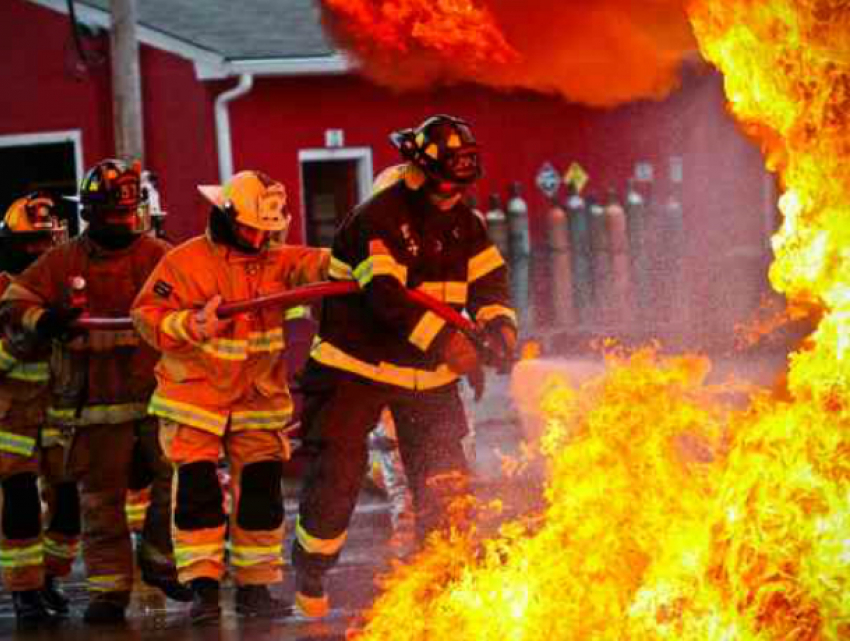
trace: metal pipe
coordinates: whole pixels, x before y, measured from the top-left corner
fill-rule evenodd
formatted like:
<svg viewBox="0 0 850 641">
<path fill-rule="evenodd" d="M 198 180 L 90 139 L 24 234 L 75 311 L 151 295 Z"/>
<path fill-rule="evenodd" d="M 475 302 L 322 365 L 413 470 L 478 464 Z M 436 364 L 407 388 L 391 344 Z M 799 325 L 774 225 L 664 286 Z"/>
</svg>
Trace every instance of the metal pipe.
<svg viewBox="0 0 850 641">
<path fill-rule="evenodd" d="M 222 183 L 228 180 L 233 174 L 233 162 L 232 141 L 229 112 L 229 103 L 247 94 L 253 87 L 253 75 L 248 73 L 239 75 L 239 80 L 235 86 L 228 90 L 223 92 L 216 98 L 214 107 L 215 113 L 216 133 L 219 167 L 219 177 Z"/>
</svg>

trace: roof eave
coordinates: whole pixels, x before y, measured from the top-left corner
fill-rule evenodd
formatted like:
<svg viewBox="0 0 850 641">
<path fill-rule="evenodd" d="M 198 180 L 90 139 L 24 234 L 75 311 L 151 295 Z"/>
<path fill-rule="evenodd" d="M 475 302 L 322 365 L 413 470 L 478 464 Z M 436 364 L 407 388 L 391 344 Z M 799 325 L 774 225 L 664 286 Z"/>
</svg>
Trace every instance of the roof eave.
<svg viewBox="0 0 850 641">
<path fill-rule="evenodd" d="M 284 58 L 240 59 L 229 59 L 217 64 L 209 64 L 203 61 L 196 61 L 195 68 L 197 77 L 201 80 L 211 80 L 246 74 L 257 76 L 297 76 L 320 75 L 340 75 L 352 72 L 355 67 L 351 59 L 343 54 L 333 54 L 325 56 L 319 56 Z"/>
<path fill-rule="evenodd" d="M 194 62 L 196 77 L 200 80 L 212 80 L 247 74 L 263 76 L 339 75 L 351 72 L 355 68 L 350 59 L 343 54 L 331 54 L 324 56 L 312 56 L 285 58 L 241 59 L 228 59 L 218 53 L 143 25 L 139 24 L 137 28 L 137 36 L 140 42 Z M 75 6 L 78 21 L 85 24 L 107 29 L 111 28 L 111 16 L 109 12 L 81 3 Z M 29 0 L 34 4 L 67 14 L 68 9 L 66 0 Z"/>
</svg>

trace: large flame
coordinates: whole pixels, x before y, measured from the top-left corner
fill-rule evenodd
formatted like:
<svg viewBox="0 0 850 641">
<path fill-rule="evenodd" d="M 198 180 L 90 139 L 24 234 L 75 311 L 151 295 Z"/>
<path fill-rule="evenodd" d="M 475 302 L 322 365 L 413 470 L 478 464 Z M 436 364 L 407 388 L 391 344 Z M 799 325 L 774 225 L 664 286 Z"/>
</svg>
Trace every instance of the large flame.
<svg viewBox="0 0 850 641">
<path fill-rule="evenodd" d="M 361 62 L 364 72 L 378 82 L 399 89 L 427 88 L 452 82 L 469 81 L 501 88 L 524 88 L 560 94 L 589 105 L 612 105 L 644 97 L 662 98 L 677 86 L 679 65 L 696 47 L 680 0 L 595 0 L 591 1 L 511 0 L 321 0 L 326 24 L 337 42 Z"/>
<path fill-rule="evenodd" d="M 840 0 L 690 0 L 687 9 L 703 54 L 724 73 L 731 110 L 763 145 L 768 165 L 781 176 L 783 224 L 773 241 L 776 256 L 770 279 L 797 313 L 817 314 L 818 329 L 789 360 L 787 391 L 755 393 L 745 410 L 724 409 L 723 390 L 704 386 L 707 361 L 695 358 L 659 359 L 651 351 L 609 358 L 609 373 L 582 388 L 556 381 L 543 402 L 549 425 L 544 447 L 550 464 L 544 512 L 504 526 L 497 537 L 485 538 L 467 530 L 436 539 L 414 560 L 385 578 L 385 590 L 367 615 L 360 638 L 385 641 L 438 639 L 538 641 L 544 639 L 834 641 L 850 639 L 850 263 L 850 3 Z"/>
</svg>

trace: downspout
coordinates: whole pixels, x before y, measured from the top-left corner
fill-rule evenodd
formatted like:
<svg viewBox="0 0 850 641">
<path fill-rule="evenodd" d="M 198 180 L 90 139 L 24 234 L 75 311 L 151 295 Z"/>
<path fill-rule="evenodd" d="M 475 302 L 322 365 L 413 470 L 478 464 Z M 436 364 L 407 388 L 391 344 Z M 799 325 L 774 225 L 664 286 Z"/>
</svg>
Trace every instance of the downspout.
<svg viewBox="0 0 850 641">
<path fill-rule="evenodd" d="M 247 94 L 253 87 L 253 74 L 240 74 L 239 80 L 235 86 L 219 95 L 215 101 L 215 116 L 219 169 L 219 176 L 222 183 L 228 180 L 233 175 L 233 158 L 230 120 L 228 107 L 230 102 Z"/>
</svg>

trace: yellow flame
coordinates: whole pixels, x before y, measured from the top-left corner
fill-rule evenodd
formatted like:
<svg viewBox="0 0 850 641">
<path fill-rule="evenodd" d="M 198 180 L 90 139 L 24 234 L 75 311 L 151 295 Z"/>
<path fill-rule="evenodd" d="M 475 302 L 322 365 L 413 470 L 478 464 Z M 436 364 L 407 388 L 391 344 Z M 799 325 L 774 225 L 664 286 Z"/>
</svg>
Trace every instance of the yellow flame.
<svg viewBox="0 0 850 641">
<path fill-rule="evenodd" d="M 539 514 L 504 525 L 496 537 L 481 539 L 473 528 L 433 537 L 420 556 L 384 578 L 385 590 L 365 619 L 360 639 L 404 641 L 440 639 L 538 641 L 547 639 L 765 641 L 850 640 L 850 303 L 850 4 L 844 0 L 688 0 L 687 9 L 703 54 L 723 72 L 731 111 L 764 148 L 767 165 L 781 177 L 783 224 L 772 241 L 776 256 L 770 281 L 795 309 L 821 316 L 816 331 L 789 360 L 787 401 L 758 392 L 744 411 L 723 410 L 722 389 L 703 385 L 709 364 L 700 358 L 659 359 L 651 350 L 608 356 L 608 374 L 577 389 L 561 382 L 550 389 L 542 404 L 549 428 L 542 445 L 551 475 L 545 490 L 546 508 Z"/>
</svg>

